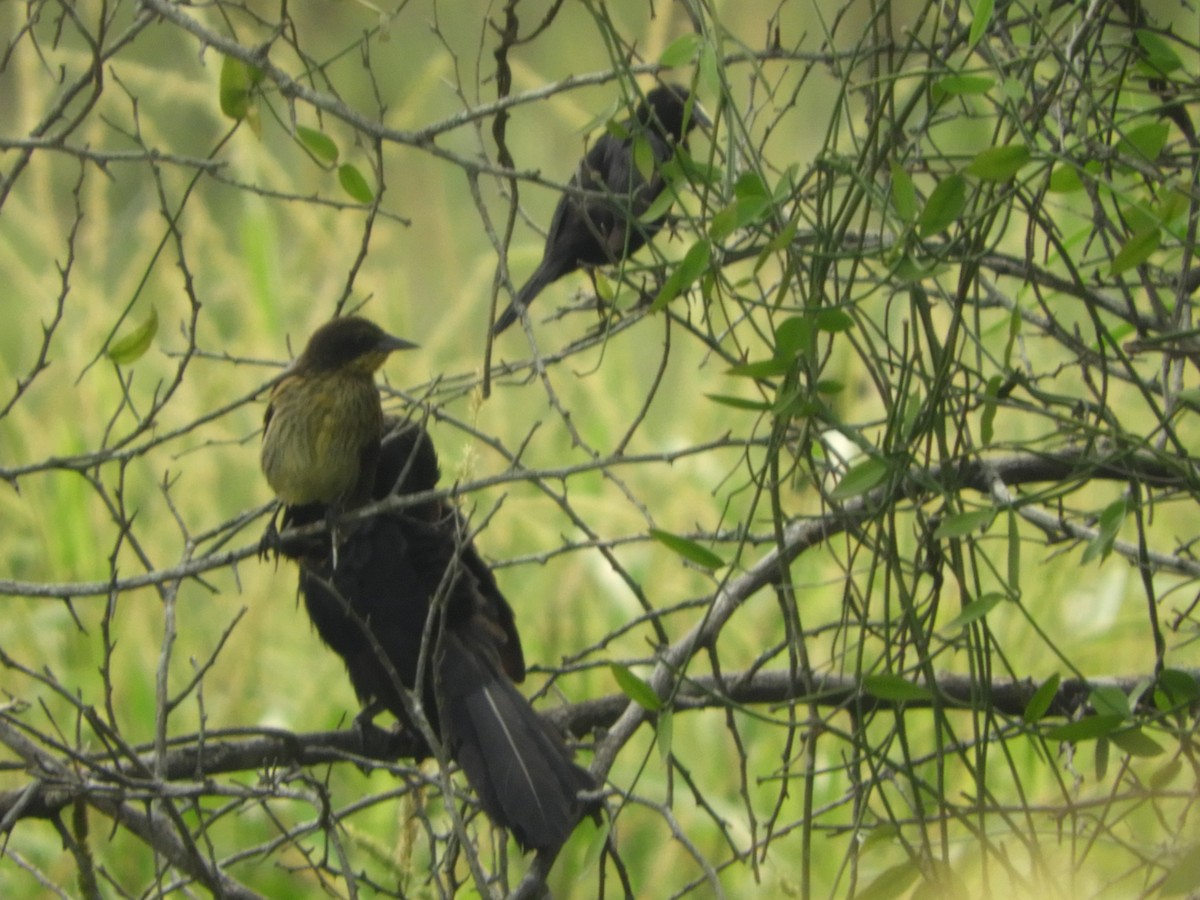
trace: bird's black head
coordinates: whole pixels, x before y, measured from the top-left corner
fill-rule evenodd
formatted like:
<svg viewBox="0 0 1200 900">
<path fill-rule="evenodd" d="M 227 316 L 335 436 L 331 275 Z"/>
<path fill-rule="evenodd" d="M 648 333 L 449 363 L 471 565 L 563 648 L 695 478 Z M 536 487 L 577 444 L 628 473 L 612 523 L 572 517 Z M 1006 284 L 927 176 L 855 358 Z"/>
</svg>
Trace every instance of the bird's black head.
<svg viewBox="0 0 1200 900">
<path fill-rule="evenodd" d="M 693 102 L 691 111 L 686 110 L 692 94 L 686 89 L 677 85 L 663 85 L 650 91 L 638 109 L 636 116 L 637 120 L 644 125 L 657 128 L 676 142 L 680 142 L 686 133 L 699 124 L 707 124 L 708 120 L 700 109 L 698 103 Z"/>
<path fill-rule="evenodd" d="M 416 348 L 416 344 L 390 335 L 374 323 L 361 317 L 350 316 L 333 319 L 314 332 L 294 368 L 311 372 L 346 370 L 360 371 L 368 375 L 376 371 L 392 351 Z"/>
</svg>

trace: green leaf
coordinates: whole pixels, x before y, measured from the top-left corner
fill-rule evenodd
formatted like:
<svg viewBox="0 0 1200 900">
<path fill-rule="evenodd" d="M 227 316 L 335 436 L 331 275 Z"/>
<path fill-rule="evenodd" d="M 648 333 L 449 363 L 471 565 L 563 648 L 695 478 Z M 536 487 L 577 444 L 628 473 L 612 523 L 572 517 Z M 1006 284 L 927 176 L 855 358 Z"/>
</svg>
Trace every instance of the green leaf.
<svg viewBox="0 0 1200 900">
<path fill-rule="evenodd" d="M 856 900 L 886 900 L 906 896 L 909 890 L 921 877 L 921 869 L 916 861 L 910 860 L 886 869 L 860 891 L 855 893 Z"/>
<path fill-rule="evenodd" d="M 673 182 L 669 182 L 664 190 L 659 194 L 645 211 L 638 217 L 640 222 L 650 224 L 658 222 L 667 212 L 677 199 L 677 195 Z M 714 227 L 710 223 L 710 230 Z"/>
<path fill-rule="evenodd" d="M 685 290 L 707 270 L 711 256 L 711 246 L 706 239 L 700 239 L 690 247 L 681 262 L 670 275 L 659 292 L 651 307 L 652 311 L 661 311 L 673 299 Z"/>
<path fill-rule="evenodd" d="M 1187 672 L 1168 668 L 1161 672 L 1158 679 L 1158 686 L 1175 708 L 1180 705 L 1195 703 L 1200 697 L 1200 685 L 1192 675 Z"/>
<path fill-rule="evenodd" d="M 297 137 L 305 148 L 316 158 L 322 162 L 329 164 L 335 163 L 339 154 L 336 143 L 322 132 L 305 126 L 297 126 Z"/>
<path fill-rule="evenodd" d="M 1157 33 L 1140 29 L 1135 31 L 1135 36 L 1145 55 L 1144 61 L 1150 75 L 1167 75 L 1183 66 L 1183 62 L 1170 45 L 1165 42 Z"/>
<path fill-rule="evenodd" d="M 1042 684 L 1038 688 L 1028 702 L 1023 712 L 1023 718 L 1026 723 L 1033 724 L 1041 720 L 1048 710 L 1057 694 L 1058 689 L 1061 683 L 1061 676 L 1056 672 Z"/>
<path fill-rule="evenodd" d="M 107 350 L 107 355 L 116 365 L 128 365 L 136 361 L 148 350 L 158 330 L 159 322 L 156 309 L 152 306 L 148 317 L 131 332 L 122 338 L 112 343 Z"/>
<path fill-rule="evenodd" d="M 659 65 L 668 68 L 673 68 L 690 63 L 698 50 L 701 42 L 701 36 L 693 32 L 689 32 L 674 41 L 664 49 L 659 59 Z"/>
<path fill-rule="evenodd" d="M 938 184 L 928 199 L 920 217 L 918 225 L 921 236 L 928 237 L 942 232 L 958 219 L 966 205 L 966 181 L 962 176 L 955 174 L 949 176 Z"/>
<path fill-rule="evenodd" d="M 1122 751 L 1134 757 L 1148 758 L 1160 755 L 1164 752 L 1164 748 L 1150 737 L 1140 728 L 1133 728 L 1128 730 L 1117 732 L 1110 736 L 1111 741 Z"/>
<path fill-rule="evenodd" d="M 766 401 L 742 398 L 729 395 L 705 394 L 707 398 L 715 402 L 737 409 L 765 412 L 771 409 L 772 404 Z"/>
<path fill-rule="evenodd" d="M 791 316 L 780 323 L 775 332 L 775 346 L 774 353 L 776 358 L 790 362 L 808 352 L 812 338 L 812 324 L 808 318 L 803 316 Z"/>
<path fill-rule="evenodd" d="M 1158 247 L 1161 240 L 1161 230 L 1157 227 L 1151 227 L 1132 235 L 1120 249 L 1113 259 L 1110 268 L 1110 275 L 1118 275 L 1145 262 Z"/>
<path fill-rule="evenodd" d="M 940 630 L 947 632 L 957 631 L 970 625 L 984 617 L 993 609 L 1007 599 L 1005 595 L 997 592 L 989 594 L 966 605 L 961 612 Z"/>
<path fill-rule="evenodd" d="M 710 219 L 708 233 L 710 238 L 715 241 L 720 241 L 735 231 L 738 226 L 738 216 L 737 201 L 729 204 L 714 214 Z M 654 221 L 643 216 L 643 221 Z"/>
<path fill-rule="evenodd" d="M 940 539 L 960 537 L 979 531 L 985 531 L 991 524 L 995 517 L 997 511 L 993 508 L 985 509 L 957 514 L 949 516 L 942 520 L 935 532 L 934 537 Z"/>
<path fill-rule="evenodd" d="M 985 181 L 1001 182 L 1011 180 L 1031 159 L 1030 149 L 1022 143 L 1008 145 L 990 148 L 979 153 L 967 168 L 967 174 Z"/>
<path fill-rule="evenodd" d="M 1120 728 L 1124 721 L 1124 716 L 1108 714 L 1088 716 L 1082 719 L 1052 728 L 1047 731 L 1046 737 L 1053 741 L 1073 743 L 1100 738 L 1108 735 Z"/>
<path fill-rule="evenodd" d="M 258 69 L 230 56 L 224 56 L 219 77 L 219 103 L 222 113 L 229 118 L 239 120 L 245 118 L 251 106 L 251 88 L 261 80 L 263 73 Z"/>
<path fill-rule="evenodd" d="M 1110 686 L 1102 686 L 1090 691 L 1088 702 L 1097 715 L 1118 715 L 1124 720 L 1130 719 L 1132 715 L 1129 699 L 1121 689 Z"/>
<path fill-rule="evenodd" d="M 793 364 L 792 360 L 776 357 L 765 360 L 753 361 L 734 366 L 727 370 L 727 374 L 740 377 L 747 377 L 755 379 L 765 379 L 783 376 L 789 372 Z"/>
<path fill-rule="evenodd" d="M 818 330 L 831 333 L 838 333 L 851 330 L 855 325 L 855 321 L 845 310 L 835 307 L 827 307 L 819 310 L 816 314 L 814 320 Z"/>
<path fill-rule="evenodd" d="M 1048 191 L 1063 194 L 1076 192 L 1083 189 L 1083 183 L 1077 168 L 1067 163 L 1059 163 L 1054 167 L 1048 182 Z"/>
<path fill-rule="evenodd" d="M 882 482 L 889 475 L 890 467 L 886 460 L 879 458 L 869 458 L 853 466 L 839 481 L 831 492 L 831 497 L 836 500 L 845 500 L 864 494 Z"/>
<path fill-rule="evenodd" d="M 638 134 L 634 139 L 632 145 L 632 151 L 635 168 L 645 181 L 653 180 L 656 161 L 653 149 L 649 141 L 643 134 Z"/>
<path fill-rule="evenodd" d="M 935 87 L 947 95 L 953 96 L 964 95 L 979 95 L 984 94 L 994 86 L 995 82 L 992 78 L 976 76 L 952 75 L 941 78 L 935 83 Z"/>
<path fill-rule="evenodd" d="M 1152 790 L 1159 791 L 1166 790 L 1182 771 L 1183 762 L 1180 758 L 1176 757 L 1158 768 L 1149 778 L 1149 784 Z"/>
<path fill-rule="evenodd" d="M 1107 771 L 1111 747 L 1111 742 L 1107 736 L 1101 736 L 1096 741 L 1094 750 L 1095 752 L 1095 779 L 1097 783 L 1103 782 Z"/>
<path fill-rule="evenodd" d="M 907 172 L 894 160 L 891 164 L 891 198 L 893 207 L 901 220 L 910 223 L 915 220 L 917 211 L 917 202 L 914 182 Z"/>
<path fill-rule="evenodd" d="M 927 700 L 932 698 L 932 693 L 926 688 L 908 681 L 900 676 L 890 673 L 883 673 L 864 676 L 863 681 L 863 688 L 872 695 L 880 699 L 898 702 Z"/>
<path fill-rule="evenodd" d="M 986 381 L 980 423 L 980 436 L 983 446 L 989 446 L 992 442 L 994 435 L 994 422 L 999 406 L 997 401 L 1002 380 L 1001 376 L 993 375 Z"/>
<path fill-rule="evenodd" d="M 655 712 L 662 708 L 661 700 L 647 682 L 633 673 L 628 667 L 618 663 L 610 663 L 610 669 L 621 691 L 630 699 L 649 711 Z"/>
<path fill-rule="evenodd" d="M 968 37 L 967 51 L 971 50 L 979 41 L 986 32 L 992 17 L 994 6 L 994 0 L 976 0 L 973 10 L 973 18 Z"/>
<path fill-rule="evenodd" d="M 1104 559 L 1111 553 L 1117 536 L 1123 524 L 1127 511 L 1127 501 L 1123 498 L 1119 498 L 1107 506 L 1099 517 L 1097 533 L 1085 549 L 1081 561 L 1085 564 L 1097 559 Z"/>
<path fill-rule="evenodd" d="M 364 204 L 370 204 L 374 198 L 374 194 L 367 181 L 356 167 L 350 164 L 344 164 L 338 167 L 338 179 L 343 189 L 352 199 Z"/>
<path fill-rule="evenodd" d="M 727 564 L 721 557 L 705 547 L 689 539 L 665 531 L 651 528 L 650 533 L 651 537 L 689 561 L 708 570 L 715 570 L 723 567 Z"/>
<path fill-rule="evenodd" d="M 1131 156 L 1138 157 L 1145 161 L 1154 162 L 1162 152 L 1169 135 L 1169 124 L 1165 121 L 1154 121 L 1134 128 L 1125 134 L 1117 146 L 1118 152 Z"/>
<path fill-rule="evenodd" d="M 1021 546 L 1017 512 L 1010 507 L 1007 511 L 1008 527 L 1008 542 L 1007 579 L 1009 590 L 1019 597 L 1021 580 L 1020 574 L 1021 568 L 1020 564 Z"/>
</svg>

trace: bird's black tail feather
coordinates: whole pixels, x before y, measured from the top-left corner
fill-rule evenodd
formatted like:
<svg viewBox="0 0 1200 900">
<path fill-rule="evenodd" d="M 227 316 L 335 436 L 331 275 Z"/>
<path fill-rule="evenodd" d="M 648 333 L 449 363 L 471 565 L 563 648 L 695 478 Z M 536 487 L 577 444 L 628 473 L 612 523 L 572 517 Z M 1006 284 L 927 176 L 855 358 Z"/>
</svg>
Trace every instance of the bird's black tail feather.
<svg viewBox="0 0 1200 900">
<path fill-rule="evenodd" d="M 594 790 L 597 784 L 589 773 L 571 760 L 568 749 L 507 678 L 494 670 L 453 635 L 447 635 L 442 642 L 438 672 L 442 728 L 451 755 L 459 764 L 491 820 L 509 829 L 523 849 L 555 850 L 564 843 L 583 814 L 596 812 L 598 803 L 579 800 L 578 792 Z"/>
<path fill-rule="evenodd" d="M 563 267 L 554 265 L 545 257 L 535 271 L 517 293 L 513 301 L 497 317 L 492 330 L 493 335 L 499 335 L 518 320 L 521 310 L 529 305 L 543 289 L 564 275 L 569 268 L 560 271 L 556 270 Z"/>
</svg>

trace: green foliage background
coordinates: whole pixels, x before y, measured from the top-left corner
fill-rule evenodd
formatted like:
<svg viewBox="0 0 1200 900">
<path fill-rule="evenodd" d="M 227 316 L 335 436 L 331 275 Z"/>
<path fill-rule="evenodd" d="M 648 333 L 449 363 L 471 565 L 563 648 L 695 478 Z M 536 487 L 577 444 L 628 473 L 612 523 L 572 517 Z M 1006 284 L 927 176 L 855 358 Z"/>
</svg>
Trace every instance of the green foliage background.
<svg viewBox="0 0 1200 900">
<path fill-rule="evenodd" d="M 769 669 L 843 675 L 888 700 L 888 676 L 966 675 L 975 687 L 972 704 L 883 712 L 852 703 L 826 710 L 813 695 L 671 715 L 668 766 L 662 719 L 633 733 L 608 777 L 628 795 L 613 829 L 637 895 L 969 894 L 986 890 L 1120 896 L 1157 890 L 1198 845 L 1192 717 L 1156 718 L 1154 755 L 1102 739 L 1063 745 L 989 705 L 991 679 L 1141 676 L 1196 668 L 1192 372 L 1179 357 L 1123 355 L 1126 340 L 1192 334 L 1186 316 L 1151 328 L 1009 272 L 972 276 L 986 253 L 1086 274 L 1069 283 L 1113 294 L 1142 316 L 1187 306 L 1174 278 L 1194 266 L 1197 157 L 1150 90 L 1106 55 L 1134 67 L 1129 30 L 1065 8 L 1046 22 L 1018 8 L 971 53 L 963 31 L 990 6 L 621 3 L 512 4 L 525 32 L 554 10 L 550 28 L 507 52 L 516 96 L 594 73 L 617 73 L 511 106 L 505 137 L 520 181 L 498 177 L 491 115 L 420 141 L 386 140 L 378 156 L 367 133 L 264 80 L 238 122 L 221 111 L 222 55 L 168 16 L 139 31 L 76 97 L 63 90 L 89 68 L 101 19 L 105 45 L 156 8 L 117 3 L 76 10 L 40 3 L 1 5 L 0 268 L 8 325 L 0 331 L 0 475 L 3 687 L 13 723 L 95 751 L 101 743 L 78 709 L 96 708 L 129 745 L 153 742 L 161 665 L 173 697 L 212 659 L 199 687 L 171 711 L 167 733 L 258 727 L 307 732 L 343 727 L 357 707 L 339 661 L 319 644 L 295 598 L 295 572 L 253 558 L 269 493 L 256 466 L 262 390 L 315 328 L 345 303 L 422 346 L 384 369 L 388 409 L 430 408 L 446 486 L 455 485 L 517 614 L 537 690 L 565 659 L 545 706 L 616 694 L 611 662 L 649 678 L 658 647 L 632 583 L 678 642 L 732 577 L 755 566 L 789 522 L 838 518 L 841 500 L 879 502 L 746 601 L 686 674 Z M 492 395 L 479 390 L 498 255 L 480 213 L 502 234 L 514 183 L 521 201 L 506 261 L 515 284 L 535 268 L 552 208 L 589 136 L 628 107 L 620 98 L 701 22 L 701 39 L 666 78 L 693 85 L 718 127 L 693 139 L 692 158 L 716 177 L 681 184 L 677 226 L 621 272 L 599 276 L 633 326 L 576 346 L 597 321 L 583 274 L 548 288 L 531 315 L 534 345 L 516 328 L 495 343 Z M 290 4 L 287 28 L 272 35 L 272 4 L 172 8 L 246 49 L 271 41 L 270 62 L 365 119 L 406 135 L 493 101 L 499 6 Z M 307 782 L 265 766 L 182 808 L 218 850 L 232 877 L 271 897 L 346 891 L 320 860 L 337 850 L 318 829 L 273 847 L 282 823 L 318 822 L 324 796 L 339 811 L 370 797 L 340 828 L 349 867 L 384 892 L 429 896 L 430 842 L 396 776 L 343 764 L 309 769 Z M 1049 532 L 988 497 L 929 479 L 924 500 L 835 489 L 849 463 L 876 460 L 879 488 L 922 466 L 1017 452 L 1080 450 L 1085 465 L 1023 497 L 1087 528 L 1127 512 L 1105 537 Z M 21 821 L 0 856 L 0 895 L 77 890 L 79 862 L 47 822 Z M 1098 109 L 1112 96 L 1114 131 L 1048 142 L 1033 108 L 1070 97 L 1058 79 L 1079 75 L 1051 51 L 1073 40 L 1096 55 L 1081 82 Z M 145 844 L 93 812 L 89 840 L 108 893 L 171 893 Z M 714 245 L 724 252 L 692 289 L 655 315 L 635 305 L 758 182 L 771 196 Z M 324 133 L 381 198 L 372 219 L 293 135 L 297 125 Z M 548 880 L 560 896 L 597 893 L 600 834 L 584 824 Z M 189 580 L 104 594 L 69 587 L 167 570 L 196 555 L 234 550 L 241 558 Z M 1102 464 L 1143 454 L 1175 478 L 1162 495 L 1102 476 Z M 1033 151 L 1016 179 L 973 176 L 980 151 L 1023 142 Z M 1183 108 L 1197 111 L 1195 34 L 1172 42 Z M 650 529 L 691 536 L 726 563 L 710 573 L 651 538 Z M 1111 546 L 1114 536 L 1176 557 L 1147 577 Z M 511 887 L 528 863 L 475 824 L 475 834 Z M 932 227 L 937 184 L 969 175 L 969 200 Z M 105 353 L 155 316 L 159 325 L 142 356 L 118 366 Z M 1154 228 L 1163 248 L 1114 274 L 1111 260 Z M 968 630 L 945 626 L 970 603 L 1000 593 L 1006 600 Z M 1061 169 L 1098 179 L 1086 191 L 1046 192 L 1046 179 Z M 984 528 L 936 535 L 939 521 L 992 509 Z M 1186 34 L 1187 11 L 1163 5 L 1153 22 Z M 61 101 L 50 135 L 78 117 L 60 144 L 40 138 L 38 124 Z M 19 789 L 30 777 L 14 752 L 0 788 Z M 1117 210 L 1124 237 L 1097 222 L 1096 208 Z M 947 581 L 926 598 L 917 587 L 939 565 Z M 950 75 L 990 79 L 985 91 L 941 80 Z M 789 316 L 809 329 L 786 354 Z M 1168 157 L 1144 150 L 1166 124 Z M 910 215 L 897 195 L 907 174 L 916 198 Z M 760 378 L 735 373 L 743 362 L 768 362 Z M 463 167 L 482 163 L 477 199 Z"/>
</svg>

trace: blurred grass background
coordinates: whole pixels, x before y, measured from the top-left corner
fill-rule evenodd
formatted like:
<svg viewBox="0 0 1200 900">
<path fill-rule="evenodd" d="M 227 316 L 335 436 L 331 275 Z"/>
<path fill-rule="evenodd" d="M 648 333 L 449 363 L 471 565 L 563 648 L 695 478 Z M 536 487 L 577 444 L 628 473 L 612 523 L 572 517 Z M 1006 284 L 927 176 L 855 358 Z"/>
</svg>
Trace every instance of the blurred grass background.
<svg viewBox="0 0 1200 900">
<path fill-rule="evenodd" d="M 152 429 L 160 437 L 205 420 L 138 457 L 122 475 L 141 550 L 157 569 L 175 565 L 185 553 L 185 533 L 205 532 L 271 499 L 258 470 L 259 399 L 228 405 L 267 382 L 334 308 L 362 246 L 363 215 L 289 136 L 288 106 L 276 97 L 258 136 L 243 126 L 220 151 L 221 179 L 200 178 L 179 222 L 198 299 L 197 356 Z M 131 426 L 174 375 L 190 310 L 166 230 L 156 187 L 144 164 L 109 164 L 102 174 L 65 154 L 40 152 L 22 176 L 0 215 L 0 261 L 8 326 L 0 330 L 0 384 L 13 385 L 35 365 L 42 327 L 62 308 L 47 367 L 0 424 L 0 457 L 10 468 L 107 447 Z M 386 193 L 350 301 L 386 328 L 422 344 L 385 367 L 388 386 L 418 396 L 436 379 L 480 376 L 495 258 L 460 169 L 428 152 L 388 145 L 383 153 Z M 173 712 L 170 732 L 258 725 L 308 731 L 344 726 L 357 707 L 338 658 L 321 646 L 297 603 L 293 568 L 250 562 L 181 584 L 171 676 L 174 691 L 187 682 L 238 619 L 198 697 Z M 516 611 L 529 661 L 551 664 L 592 646 L 642 612 L 630 592 L 597 553 L 568 553 L 538 563 L 504 564 L 547 552 L 581 535 L 542 492 L 517 482 L 474 492 L 463 502 L 479 516 L 496 511 L 478 540 Z M 97 669 L 109 666 L 118 720 L 130 741 L 152 738 L 163 607 L 147 588 L 114 597 L 115 653 L 106 661 L 98 629 L 106 601 L 5 598 L 0 644 L 28 667 L 45 668 L 89 705 L 104 706 Z M 372 84 L 355 49 L 322 71 L 344 101 L 398 129 L 419 129 L 463 109 L 453 83 L 476 84 L 492 63 L 479 8 L 466 4 L 409 4 L 372 46 Z M 203 158 L 231 126 L 217 105 L 220 55 L 163 24 L 112 63 L 101 105 L 73 141 L 117 150 L 143 145 Z M 0 490 L 2 576 L 28 582 L 100 581 L 144 569 L 127 544 L 113 561 L 113 516 L 79 473 L 49 468 Z M 736 447 L 615 472 L 645 511 L 599 474 L 571 478 L 570 502 L 603 537 L 645 536 L 650 525 L 683 534 L 740 522 L 748 500 L 746 462 Z M 1135 573 L 1117 560 L 1085 568 L 1067 560 L 1041 568 L 1025 607 L 1076 664 L 1103 672 L 1148 671 L 1151 662 L 1140 610 L 1119 603 Z M 550 34 L 513 52 L 514 93 L 613 66 L 603 18 L 649 61 L 691 28 L 679 3 L 566 3 Z M 612 452 L 641 408 L 662 356 L 664 324 L 658 316 L 549 372 L 574 426 L 599 453 Z M 749 69 L 730 68 L 730 93 L 773 129 L 762 151 L 778 172 L 838 147 L 841 80 L 835 70 L 763 63 L 777 100 L 750 95 Z M 696 342 L 675 340 L 660 390 L 625 453 L 655 453 L 750 429 L 749 415 L 705 399 L 739 389 Z M 509 448 L 523 446 L 522 463 L 534 469 L 586 463 L 537 382 L 501 378 L 490 398 L 445 392 L 445 413 Z M 617 85 L 608 82 L 514 108 L 507 133 L 517 168 L 565 182 L 585 146 L 586 129 L 617 110 Z M 725 786 L 708 795 L 741 843 L 744 813 L 732 775 L 741 762 L 713 714 L 675 717 L 675 749 L 700 784 Z M 3 71 L 5 133 L 28 134 L 56 93 L 55 65 L 77 70 L 88 58 L 68 28 L 47 58 L 14 54 Z M 622 813 L 618 836 L 638 885 L 680 885 L 702 873 L 681 843 L 666 839 L 658 813 L 632 807 Z M 730 46 L 761 47 L 775 26 L 791 41 L 826 28 L 815 5 L 750 1 L 713 4 Z M 404 802 L 378 805 L 353 819 L 352 842 L 403 875 L 421 897 L 421 835 L 412 835 Z M 657 544 L 640 539 L 615 551 L 656 606 L 708 595 L 713 583 Z M 316 59 L 331 59 L 380 21 L 366 2 L 292 7 L 300 42 Z M 761 868 L 734 865 L 720 874 L 730 896 L 793 894 L 799 834 L 780 836 Z M 505 459 L 463 430 L 445 422 L 430 426 L 442 457 L 443 483 L 467 482 L 506 471 Z M 844 574 L 834 556 L 817 553 L 796 563 L 806 626 L 841 620 Z M 765 595 L 749 602 L 722 638 L 722 662 L 731 669 L 750 663 L 778 633 L 778 607 Z M 508 264 L 518 285 L 540 259 L 542 235 L 558 195 L 526 182 Z M 590 311 L 542 321 L 589 283 L 575 274 L 547 289 L 532 313 L 541 350 L 564 347 L 595 321 Z M 776 729 L 747 716 L 738 725 L 753 765 L 749 788 L 756 809 L 770 809 L 779 788 L 768 776 L 782 766 Z M 10 838 L 9 849 L 69 885 L 74 864 L 51 829 L 25 824 Z M 660 800 L 669 790 L 657 760 L 650 730 L 644 728 L 620 760 L 615 779 Z M 114 365 L 100 357 L 111 334 L 131 331 L 154 308 L 162 325 L 150 351 L 128 369 L 127 400 Z M 1061 668 L 1015 615 L 993 625 L 997 643 L 1016 652 L 1015 668 L 1039 678 Z M 555 868 L 551 889 L 567 897 L 596 875 L 595 831 L 585 825 Z M 71 706 L 25 677 L 6 669 L 0 675 L 6 695 L 38 702 L 27 714 L 40 727 L 71 724 Z M 676 780 L 673 812 L 702 858 L 725 858 L 725 840 Z M 116 880 L 140 883 L 152 861 L 96 822 L 98 849 Z M 339 766 L 320 773 L 337 805 L 388 788 L 390 776 Z M 285 869 L 286 852 L 267 873 L 252 859 L 235 873 L 271 897 L 321 890 Z M 867 421 L 883 413 L 848 356 L 839 408 L 846 421 Z M 348 127 L 298 106 L 296 123 L 322 129 L 365 174 L 372 161 Z M 845 879 L 843 837 L 820 833 L 814 883 L 827 890 Z M 567 701 L 615 691 L 608 669 L 595 664 L 555 682 Z M 275 832 L 266 814 L 230 817 L 222 846 L 257 845 Z M 588 661 L 648 659 L 650 631 L 638 627 Z M 1032 752 L 1019 766 L 1029 796 L 1059 791 L 1058 778 Z M 1046 820 L 1044 846 L 1019 848 L 1050 874 L 1070 855 Z M 35 896 L 43 889 L 7 861 L 0 865 L 0 896 Z M 162 163 L 155 171 L 172 208 L 187 189 L 191 169 Z M 1073 883 L 1080 895 L 1103 894 L 1111 866 L 1101 857 Z M 877 873 L 905 859 L 899 844 L 882 839 L 863 856 Z M 480 139 L 468 126 L 436 139 L 439 146 L 472 157 Z M 987 145 L 986 121 L 942 130 L 965 148 Z M 496 360 L 525 359 L 530 350 L 519 328 L 497 341 Z M 817 807 L 845 802 L 845 783 L 832 777 L 815 785 Z M 25 22 L 23 6 L 0 6 L 0 30 L 12 37 Z M 996 429 L 1018 444 L 1030 422 L 1003 415 Z M 495 223 L 504 220 L 505 201 L 485 178 L 485 199 Z M 66 236 L 82 209 L 65 293 Z M 656 250 L 678 258 L 688 245 L 662 233 Z M 256 542 L 264 520 L 258 518 L 235 538 L 240 547 Z M 816 496 L 797 491 L 793 511 L 817 512 Z M 1165 509 L 1188 535 L 1192 510 Z M 695 620 L 682 612 L 668 627 L 676 637 Z M 692 155 L 706 159 L 713 147 L 697 134 Z M 483 82 L 470 104 L 493 99 L 494 86 Z M 991 333 L 1000 344 L 1007 317 L 997 315 Z M 535 22 L 540 6 L 522 4 L 523 21 Z M 839 669 L 837 655 L 813 663 Z M 1079 373 L 1061 373 L 1066 391 Z M 297 803 L 297 820 L 315 813 Z M 236 35 L 247 46 L 263 35 Z"/>
</svg>

